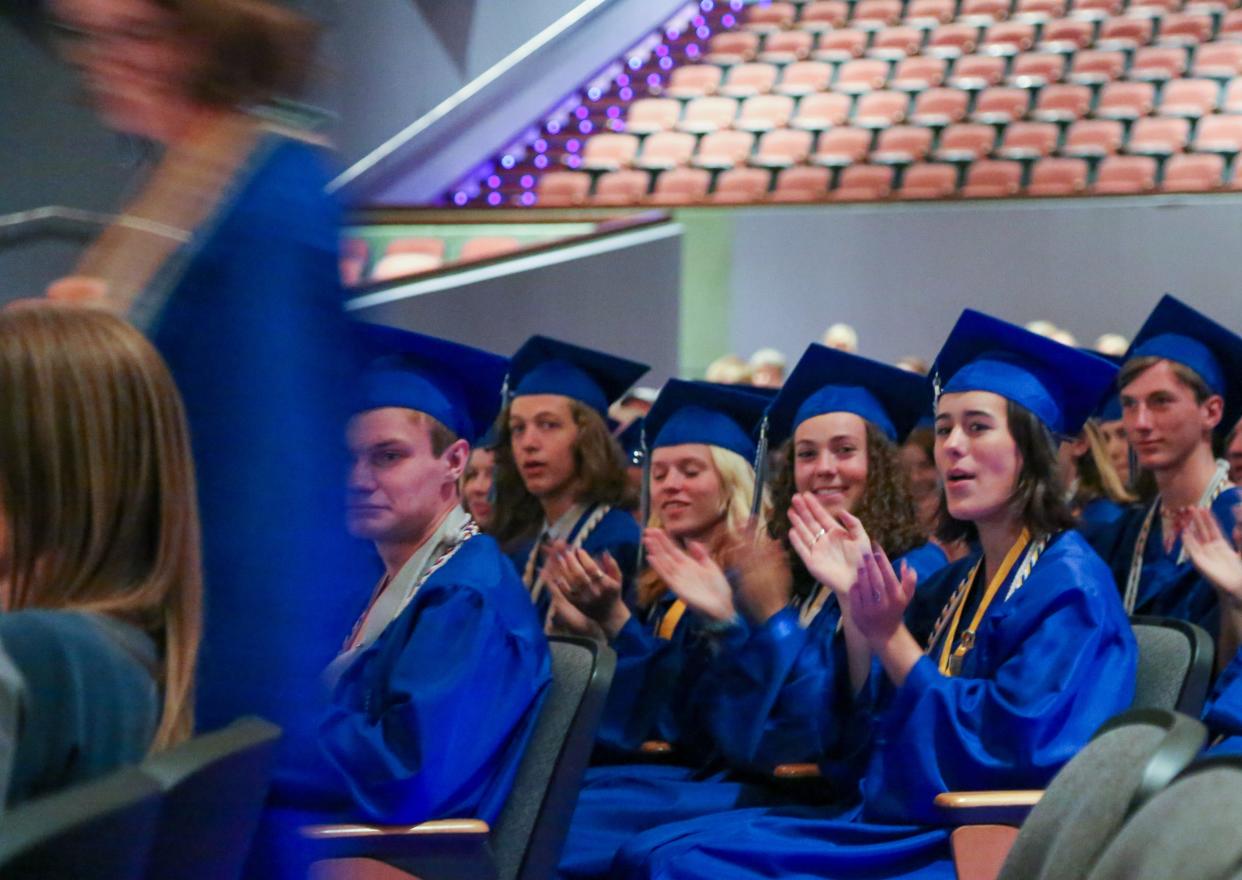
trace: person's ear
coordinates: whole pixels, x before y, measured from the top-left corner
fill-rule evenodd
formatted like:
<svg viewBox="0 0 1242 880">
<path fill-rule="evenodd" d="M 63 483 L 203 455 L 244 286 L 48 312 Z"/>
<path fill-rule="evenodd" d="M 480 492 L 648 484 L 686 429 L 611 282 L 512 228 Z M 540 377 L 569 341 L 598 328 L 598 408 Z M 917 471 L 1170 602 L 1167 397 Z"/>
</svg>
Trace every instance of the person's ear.
<svg viewBox="0 0 1242 880">
<path fill-rule="evenodd" d="M 444 452 L 441 457 L 448 469 L 445 477 L 455 483 L 459 482 L 464 473 L 470 457 L 470 445 L 465 439 L 457 439 Z"/>
</svg>

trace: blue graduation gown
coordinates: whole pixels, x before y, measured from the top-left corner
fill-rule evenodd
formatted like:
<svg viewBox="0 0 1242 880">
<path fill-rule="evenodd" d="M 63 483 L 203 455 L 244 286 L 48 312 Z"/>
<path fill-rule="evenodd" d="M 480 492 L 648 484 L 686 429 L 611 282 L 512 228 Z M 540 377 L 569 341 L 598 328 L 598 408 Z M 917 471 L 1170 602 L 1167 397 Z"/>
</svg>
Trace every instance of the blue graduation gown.
<svg viewBox="0 0 1242 880">
<path fill-rule="evenodd" d="M 654 628 L 675 597 L 664 596 L 652 626 L 641 627 L 633 617 L 613 644 L 618 652 L 618 669 L 600 735 L 601 745 L 633 751 L 645 739 L 664 739 L 678 745 L 679 757 L 699 766 L 718 756 L 734 769 L 768 772 L 777 764 L 815 760 L 834 746 L 838 724 L 826 693 L 849 687 L 844 654 L 836 632 L 841 611 L 831 598 L 805 628 L 799 622 L 799 609 L 792 604 L 757 627 L 744 623 L 715 638 L 703 638 L 698 617 L 687 611 L 669 641 L 654 636 Z M 752 805 L 780 803 L 786 795 L 719 769 L 709 775 L 689 766 L 627 764 L 591 768 L 583 785 L 560 868 L 562 878 L 604 877 L 617 849 L 633 835 L 656 826 Z M 902 557 L 924 580 L 947 561 L 937 546 L 925 545 Z"/>
<path fill-rule="evenodd" d="M 1196 623 L 1215 635 L 1219 627 L 1219 608 L 1215 590 L 1208 581 L 1200 576 L 1190 561 L 1178 563 L 1181 546 L 1180 537 L 1169 554 L 1164 553 L 1161 517 L 1157 513 L 1144 551 L 1142 571 L 1134 614 L 1170 617 Z M 1111 528 L 1090 536 L 1096 549 L 1109 564 L 1119 588 L 1124 595 L 1134 549 L 1149 507 L 1136 506 L 1127 509 Z M 1235 520 L 1232 508 L 1242 502 L 1242 491 L 1232 488 L 1224 491 L 1210 507 L 1225 536 L 1232 536 Z"/>
<path fill-rule="evenodd" d="M 1202 719 L 1208 727 L 1212 744 L 1208 754 L 1242 754 L 1242 651 L 1238 651 L 1217 680 L 1202 713 Z"/>
<path fill-rule="evenodd" d="M 369 548 L 346 535 L 343 523 L 344 428 L 354 387 L 352 345 L 338 274 L 339 207 L 323 191 L 331 175 L 320 149 L 274 135 L 263 141 L 240 188 L 184 249 L 184 269 L 151 330 L 154 343 L 168 363 L 185 402 L 197 475 L 205 566 L 205 622 L 196 689 L 197 727 L 208 731 L 249 713 L 263 716 L 285 727 L 282 750 L 310 741 L 315 719 L 310 712 L 319 674 L 336 653 L 365 602 L 372 571 Z"/>
<path fill-rule="evenodd" d="M 162 697 L 154 677 L 159 662 L 156 647 L 149 637 L 132 626 L 94 614 L 45 610 L 26 610 L 0 615 L 0 644 L 23 680 L 18 730 L 4 732 L 3 745 L 11 745 L 7 735 L 17 734 L 6 800 L 8 806 L 94 779 L 121 767 L 138 763 L 149 750 L 162 714 Z"/>
<path fill-rule="evenodd" d="M 635 608 L 636 570 L 641 531 L 632 514 L 624 510 L 614 507 L 595 525 L 580 547 L 595 559 L 607 552 L 613 557 L 621 571 L 623 596 L 630 607 Z M 535 538 L 520 543 L 509 555 L 514 566 L 520 574 L 525 571 L 531 554 L 536 548 Z M 550 596 L 545 586 L 535 604 L 541 620 L 546 618 L 551 602 Z M 571 543 L 592 513 L 594 507 L 589 507 L 564 539 Z M 542 568 L 542 562 L 538 562 L 534 576 L 536 580 Z"/>
<path fill-rule="evenodd" d="M 430 576 L 398 617 L 344 669 L 333 689 L 319 731 L 322 760 L 277 776 L 275 802 L 307 806 L 339 816 L 391 823 L 415 823 L 437 818 L 479 818 L 492 823 L 502 808 L 550 681 L 550 657 L 542 626 L 510 564 L 490 537 L 481 535 L 467 540 L 448 562 Z"/>
<path fill-rule="evenodd" d="M 1008 600 L 995 602 L 985 616 L 959 677 L 943 677 L 928 656 L 918 662 L 902 687 L 894 690 L 876 722 L 875 744 L 862 785 L 863 805 L 834 819 L 835 811 L 807 807 L 746 810 L 668 825 L 637 836 L 618 852 L 611 876 L 630 878 L 784 877 L 789 878 L 953 878 L 946 830 L 931 803 L 937 793 L 948 790 L 1042 787 L 1104 721 L 1131 704 L 1138 650 L 1106 567 L 1076 532 L 1064 532 L 1045 550 L 1023 586 Z M 931 589 L 960 582 L 973 562 L 963 559 L 932 578 Z"/>
</svg>

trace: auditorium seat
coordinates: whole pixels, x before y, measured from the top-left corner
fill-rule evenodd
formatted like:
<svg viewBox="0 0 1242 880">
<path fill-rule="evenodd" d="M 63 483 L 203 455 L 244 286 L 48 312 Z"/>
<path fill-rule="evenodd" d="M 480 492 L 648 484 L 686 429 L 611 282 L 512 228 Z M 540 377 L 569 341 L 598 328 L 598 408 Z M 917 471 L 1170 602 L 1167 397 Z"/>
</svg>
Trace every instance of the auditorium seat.
<svg viewBox="0 0 1242 880">
<path fill-rule="evenodd" d="M 976 122 L 991 124 L 1004 124 L 1024 118 L 1028 110 L 1029 96 L 1025 90 L 1009 87 L 993 87 L 980 92 L 977 98 L 971 119 Z"/>
<path fill-rule="evenodd" d="M 632 134 L 618 133 L 600 133 L 586 140 L 582 155 L 582 168 L 591 171 L 610 171 L 629 166 L 637 154 L 640 142 L 638 138 Z"/>
<path fill-rule="evenodd" d="M 1157 19 L 1161 19 L 1169 13 L 1179 11 L 1182 6 L 1182 0 L 1130 0 L 1125 10 L 1127 15 Z"/>
<path fill-rule="evenodd" d="M 762 62 L 751 62 L 736 65 L 730 68 L 724 81 L 718 90 L 721 95 L 737 98 L 747 98 L 751 96 L 765 94 L 771 91 L 777 80 L 778 70 L 775 65 Z"/>
<path fill-rule="evenodd" d="M 1074 53 L 1084 49 L 1091 44 L 1094 34 L 1094 26 L 1092 22 L 1079 19 L 1060 19 L 1047 22 L 1042 29 L 1041 39 L 1037 46 L 1040 51 L 1053 52 L 1064 54 Z"/>
<path fill-rule="evenodd" d="M 1061 149 L 1062 154 L 1069 157 L 1090 158 L 1098 158 L 1117 153 L 1121 148 L 1124 137 L 1124 129 L 1121 122 L 1114 120 L 1081 120 L 1074 123 L 1067 129 L 1064 143 Z"/>
<path fill-rule="evenodd" d="M 1065 124 L 1073 122 L 1085 116 L 1090 108 L 1092 96 L 1089 87 L 1078 84 L 1058 84 L 1046 86 L 1040 90 L 1035 106 L 1030 115 L 1033 120 Z"/>
<path fill-rule="evenodd" d="M 910 99 L 905 93 L 894 91 L 878 91 L 863 95 L 859 99 L 853 115 L 853 123 L 856 127 L 878 129 L 901 123 L 905 118 Z"/>
<path fill-rule="evenodd" d="M 1216 43 L 1205 43 L 1197 49 L 1191 71 L 1192 76 L 1226 80 L 1242 74 L 1242 43 L 1230 42 L 1220 42 Z"/>
<path fill-rule="evenodd" d="M 1208 79 L 1180 79 L 1167 82 L 1161 90 L 1160 104 L 1156 111 L 1163 116 L 1178 116 L 1195 119 L 1215 112 L 1220 88 L 1215 81 Z"/>
<path fill-rule="evenodd" d="M 838 70 L 836 80 L 833 87 L 837 91 L 850 94 L 864 93 L 882 88 L 887 80 L 889 69 L 889 62 L 877 59 L 855 59 L 842 64 Z"/>
<path fill-rule="evenodd" d="M 1119 81 L 1108 83 L 1101 89 L 1094 116 L 1105 119 L 1130 121 L 1150 114 L 1154 110 L 1155 88 L 1152 83 Z"/>
<path fill-rule="evenodd" d="M 870 156 L 872 163 L 890 165 L 904 165 L 924 159 L 932 148 L 933 132 L 929 128 L 914 126 L 896 126 L 879 132 L 875 146 Z"/>
<path fill-rule="evenodd" d="M 384 256 L 403 254 L 419 254 L 432 256 L 443 259 L 445 250 L 444 240 L 436 237 L 404 237 L 391 240 L 384 249 Z"/>
<path fill-rule="evenodd" d="M 376 283 L 383 282 L 435 270 L 441 267 L 443 263 L 442 257 L 425 253 L 405 252 L 388 254 L 379 259 L 371 269 L 370 281 Z"/>
<path fill-rule="evenodd" d="M 954 59 L 974 52 L 978 42 L 978 28 L 972 25 L 951 23 L 936 28 L 929 37 L 927 53 L 933 56 Z"/>
<path fill-rule="evenodd" d="M 978 55 L 968 55 L 957 60 L 947 83 L 955 88 L 970 91 L 980 91 L 986 88 L 998 85 L 1004 77 L 1006 66 L 1005 59 L 996 56 Z"/>
<path fill-rule="evenodd" d="M 1123 6 L 1122 0 L 1071 0 L 1068 12 L 1070 16 L 1086 20 L 1098 20 L 1121 14 Z"/>
<path fill-rule="evenodd" d="M 868 152 L 873 135 L 867 130 L 850 127 L 837 127 L 820 134 L 812 161 L 816 164 L 834 167 L 848 165 L 861 160 Z"/>
<path fill-rule="evenodd" d="M 1017 0 L 1014 13 L 1014 19 L 1039 24 L 1063 17 L 1065 10 L 1065 0 Z"/>
<path fill-rule="evenodd" d="M 563 207 L 580 205 L 586 201 L 591 185 L 590 175 L 584 172 L 558 170 L 546 172 L 539 176 L 536 191 L 538 204 L 550 207 Z"/>
<path fill-rule="evenodd" d="M 1136 51 L 1129 73 L 1130 79 L 1154 82 L 1160 82 L 1183 76 L 1187 67 L 1187 50 L 1180 46 L 1149 46 Z"/>
<path fill-rule="evenodd" d="M 865 50 L 867 42 L 867 34 L 861 31 L 853 30 L 828 31 L 821 36 L 817 49 L 811 55 L 817 60 L 834 63 L 840 63 L 861 57 Z"/>
<path fill-rule="evenodd" d="M 746 14 L 744 20 L 744 26 L 747 30 L 764 33 L 786 29 L 792 26 L 796 18 L 796 8 L 794 3 L 788 2 L 774 2 L 767 4 L 755 4 L 747 7 Z"/>
<path fill-rule="evenodd" d="M 1009 17 L 1010 7 L 1010 0 L 962 0 L 957 15 L 958 20 L 972 24 L 988 25 L 1005 20 Z"/>
<path fill-rule="evenodd" d="M 1044 122 L 1016 122 L 1006 127 L 999 146 L 995 152 L 998 157 L 1022 161 L 1047 157 L 1055 151 L 1060 131 L 1055 124 Z"/>
<path fill-rule="evenodd" d="M 742 31 L 720 33 L 712 37 L 708 45 L 708 50 L 704 57 L 704 61 L 713 64 L 725 66 L 741 64 L 753 60 L 758 52 L 761 40 L 757 33 Z"/>
<path fill-rule="evenodd" d="M 627 114 L 625 130 L 636 135 L 644 135 L 673 129 L 676 125 L 681 112 L 681 104 L 677 100 L 669 98 L 644 98 L 636 101 L 630 106 Z"/>
<path fill-rule="evenodd" d="M 761 200 L 766 194 L 770 183 L 770 172 L 761 168 L 750 168 L 738 167 L 722 173 L 717 180 L 710 198 L 715 202 L 742 203 Z"/>
<path fill-rule="evenodd" d="M 1164 16 L 1161 21 L 1158 42 L 1163 45 L 1186 46 L 1195 46 L 1211 38 L 1213 26 L 1211 15 L 1177 13 Z"/>
<path fill-rule="evenodd" d="M 1051 84 L 1059 83 L 1064 76 L 1066 65 L 1064 56 L 1056 53 L 1026 52 L 1016 57 L 1006 82 L 1012 86 L 1030 89 L 1043 89 Z"/>
<path fill-rule="evenodd" d="M 810 131 L 781 128 L 767 132 L 760 138 L 755 152 L 750 159 L 750 164 L 764 168 L 782 168 L 805 162 L 811 152 L 814 136 Z"/>
<path fill-rule="evenodd" d="M 1132 51 L 1140 47 L 1148 45 L 1151 41 L 1154 30 L 1153 19 L 1124 16 L 1107 19 L 1102 22 L 1099 35 L 1095 42 L 1095 48 L 1102 50 L 1111 50 Z"/>
<path fill-rule="evenodd" d="M 1125 53 L 1118 51 L 1084 50 L 1075 52 L 1068 77 L 1068 81 L 1089 85 L 1098 85 L 1119 78 L 1125 70 L 1126 58 Z"/>
<path fill-rule="evenodd" d="M 684 132 L 662 131 L 648 136 L 644 139 L 640 153 L 633 163 L 634 167 L 649 170 L 662 170 L 686 164 L 693 154 L 697 143 L 695 136 Z"/>
<path fill-rule="evenodd" d="M 935 155 L 943 161 L 958 162 L 970 162 L 986 157 L 991 154 L 996 138 L 995 129 L 988 125 L 973 123 L 963 123 L 947 127 L 942 133 Z"/>
<path fill-rule="evenodd" d="M 799 97 L 821 92 L 827 89 L 833 73 L 831 65 L 821 61 L 799 61 L 784 68 L 781 78 L 774 90 L 775 93 Z"/>
<path fill-rule="evenodd" d="M 910 121 L 915 124 L 936 128 L 942 128 L 947 125 L 959 122 L 965 117 L 969 104 L 969 94 L 963 91 L 950 88 L 934 88 L 921 92 L 916 96 L 913 110 L 910 115 Z"/>
<path fill-rule="evenodd" d="M 834 126 L 843 125 L 848 119 L 852 101 L 848 95 L 832 92 L 822 92 L 803 97 L 799 102 L 795 116 L 790 121 L 790 127 L 816 131 L 822 131 Z"/>
<path fill-rule="evenodd" d="M 1196 152 L 1209 153 L 1216 153 L 1226 156 L 1230 156 L 1242 151 L 1242 115 L 1233 115 L 1214 114 L 1201 118 L 1198 122 L 1192 147 Z"/>
<path fill-rule="evenodd" d="M 462 245 L 458 255 L 458 261 L 462 262 L 489 259 L 510 254 L 521 249 L 521 243 L 517 238 L 510 236 L 478 236 L 466 240 Z"/>
<path fill-rule="evenodd" d="M 922 43 L 923 33 L 917 28 L 906 26 L 895 26 L 879 31 L 874 34 L 871 46 L 865 53 L 868 57 L 895 61 L 918 54 Z"/>
<path fill-rule="evenodd" d="M 595 191 L 591 200 L 598 205 L 623 205 L 636 203 L 646 195 L 650 185 L 650 175 L 645 171 L 637 169 L 623 169 L 603 174 L 596 183 Z"/>
<path fill-rule="evenodd" d="M 812 33 L 801 30 L 791 30 L 770 34 L 765 38 L 762 49 L 757 56 L 760 61 L 781 65 L 794 63 L 808 58 L 814 46 L 815 39 Z"/>
<path fill-rule="evenodd" d="M 1023 22 L 1002 22 L 988 27 L 979 51 L 983 53 L 1005 56 L 1010 56 L 1029 51 L 1035 43 L 1035 25 Z"/>
<path fill-rule="evenodd" d="M 1126 152 L 1138 155 L 1165 156 L 1184 151 L 1189 138 L 1190 124 L 1187 119 L 1168 117 L 1145 117 L 1134 123 L 1126 143 Z"/>
<path fill-rule="evenodd" d="M 672 98 L 687 99 L 714 94 L 719 87 L 723 74 L 721 68 L 710 64 L 698 64 L 674 68 L 664 92 Z"/>
<path fill-rule="evenodd" d="M 694 134 L 703 134 L 727 128 L 731 125 L 738 111 L 738 102 L 732 98 L 721 96 L 709 96 L 692 99 L 686 105 L 684 115 L 676 127 L 680 130 Z"/>
<path fill-rule="evenodd" d="M 795 107 L 794 99 L 786 95 L 774 95 L 766 94 L 749 97 L 743 102 L 733 123 L 735 129 L 759 133 L 786 126 L 793 114 Z"/>
<path fill-rule="evenodd" d="M 1002 160 L 981 160 L 972 163 L 968 168 L 965 184 L 962 188 L 961 195 L 967 198 L 992 198 L 1013 196 L 1019 192 L 1022 178 L 1022 167 L 1019 162 Z"/>
<path fill-rule="evenodd" d="M 777 175 L 774 188 L 770 196 L 770 201 L 790 203 L 816 201 L 827 197 L 831 173 L 828 168 L 822 167 L 801 165 L 782 170 Z"/>
<path fill-rule="evenodd" d="M 905 199 L 938 199 L 950 197 L 955 192 L 958 173 L 956 168 L 951 165 L 936 163 L 916 163 L 905 170 L 902 185 L 897 195 Z"/>
<path fill-rule="evenodd" d="M 1164 169 L 1163 178 L 1160 189 L 1165 192 L 1200 192 L 1215 189 L 1222 185 L 1225 165 L 1223 156 L 1211 154 L 1180 154 L 1171 157 Z"/>
<path fill-rule="evenodd" d="M 848 5 L 842 0 L 817 0 L 803 6 L 797 25 L 800 29 L 813 32 L 827 31 L 843 27 L 846 23 L 848 16 Z"/>
<path fill-rule="evenodd" d="M 856 0 L 850 22 L 852 27 L 865 30 L 875 30 L 888 25 L 895 25 L 900 19 L 903 5 L 901 0 Z"/>
<path fill-rule="evenodd" d="M 955 3 L 951 0 L 911 0 L 907 6 L 904 21 L 908 24 L 927 28 L 942 24 L 947 24 L 953 20 Z"/>
<path fill-rule="evenodd" d="M 872 201 L 887 198 L 892 192 L 893 171 L 890 167 L 871 165 L 852 165 L 842 170 L 836 185 L 829 198 L 835 201 Z"/>
<path fill-rule="evenodd" d="M 648 201 L 655 204 L 687 204 L 701 201 L 707 196 L 711 182 L 711 172 L 697 168 L 675 168 L 659 175 Z"/>
<path fill-rule="evenodd" d="M 1242 9 L 1235 9 L 1226 13 L 1221 21 L 1218 33 L 1217 38 L 1221 40 L 1235 40 L 1242 39 Z"/>
<path fill-rule="evenodd" d="M 1044 158 L 1036 162 L 1032 167 L 1030 181 L 1026 189 L 1027 195 L 1040 196 L 1056 196 L 1075 195 L 1085 191 L 1088 175 L 1088 166 L 1085 160 L 1073 158 Z"/>
<path fill-rule="evenodd" d="M 1242 78 L 1232 80 L 1229 84 L 1228 83 L 1222 102 L 1222 110 L 1227 113 L 1236 114 L 1242 114 Z"/>
<path fill-rule="evenodd" d="M 1090 191 L 1099 194 L 1137 194 L 1151 191 L 1155 185 L 1157 165 L 1155 158 L 1147 156 L 1110 156 L 1102 161 L 1098 170 L 1096 180 Z"/>
<path fill-rule="evenodd" d="M 743 164 L 754 148 L 755 135 L 747 131 L 723 130 L 710 133 L 703 137 L 692 160 L 692 164 L 702 168 L 715 169 L 727 169 L 739 164 Z"/>
<path fill-rule="evenodd" d="M 898 62 L 891 76 L 889 86 L 897 91 L 920 93 L 928 89 L 940 86 L 944 81 L 947 65 L 944 59 L 922 56 L 903 59 Z"/>
</svg>

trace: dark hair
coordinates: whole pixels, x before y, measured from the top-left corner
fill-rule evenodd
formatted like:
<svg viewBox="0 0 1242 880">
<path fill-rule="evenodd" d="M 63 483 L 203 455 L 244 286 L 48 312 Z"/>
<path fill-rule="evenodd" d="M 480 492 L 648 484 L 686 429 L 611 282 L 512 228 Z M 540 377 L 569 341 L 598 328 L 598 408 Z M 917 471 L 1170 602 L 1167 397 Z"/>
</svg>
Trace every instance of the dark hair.
<svg viewBox="0 0 1242 880">
<path fill-rule="evenodd" d="M 1021 461 L 1017 482 L 1011 500 L 1023 523 L 1034 536 L 1053 535 L 1073 527 L 1075 523 L 1059 472 L 1057 460 L 1057 441 L 1046 425 L 1024 407 L 1006 400 L 1008 429 L 1015 442 Z M 946 542 L 957 540 L 975 541 L 979 532 L 973 522 L 954 519 L 948 511 L 946 498 L 942 493 L 941 508 L 941 523 L 936 535 L 939 539 Z"/>
<path fill-rule="evenodd" d="M 907 473 L 899 458 L 898 447 L 868 421 L 864 420 L 866 437 L 867 475 L 864 491 L 854 515 L 860 520 L 870 536 L 893 560 L 926 541 L 927 536 L 920 528 Z M 788 536 L 791 527 L 788 511 L 796 491 L 794 441 L 792 436 L 780 446 L 777 455 L 777 467 L 771 482 L 772 514 L 768 524 L 768 534 L 786 548 L 794 578 L 795 591 L 806 592 L 813 584 L 813 579 L 789 543 Z"/>
<path fill-rule="evenodd" d="M 605 504 L 621 507 L 632 504 L 624 454 L 599 413 L 579 401 L 570 399 L 570 413 L 579 432 L 574 444 L 575 474 L 579 482 L 577 501 L 589 504 Z M 527 491 L 513 457 L 509 424 L 509 408 L 507 404 L 498 418 L 496 429 L 497 443 L 495 447 L 494 486 L 495 490 L 494 519 L 490 532 L 507 549 L 536 532 L 543 519 L 543 512 L 537 498 Z"/>
<path fill-rule="evenodd" d="M 215 107 L 229 107 L 261 102 L 279 95 L 297 95 L 309 79 L 320 27 L 308 18 L 267 0 L 150 0 L 174 17 L 181 33 L 204 50 L 204 63 L 191 75 L 186 87 L 193 100 Z"/>
</svg>

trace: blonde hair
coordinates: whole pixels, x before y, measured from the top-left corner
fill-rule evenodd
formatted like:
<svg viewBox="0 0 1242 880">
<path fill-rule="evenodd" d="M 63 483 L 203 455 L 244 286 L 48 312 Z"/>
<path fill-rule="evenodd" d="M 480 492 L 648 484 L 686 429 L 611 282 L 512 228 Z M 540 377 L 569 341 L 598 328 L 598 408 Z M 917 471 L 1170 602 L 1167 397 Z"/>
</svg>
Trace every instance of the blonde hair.
<svg viewBox="0 0 1242 880">
<path fill-rule="evenodd" d="M 720 484 L 720 503 L 724 526 L 707 549 L 714 560 L 723 567 L 728 567 L 723 555 L 739 535 L 743 534 L 749 522 L 754 495 L 755 474 L 752 465 L 738 453 L 708 444 L 709 454 Z M 648 607 L 667 591 L 667 587 L 650 568 L 640 574 L 638 589 L 639 606 Z M 765 489 L 761 504 L 756 535 L 765 535 L 765 524 L 771 512 L 771 506 Z M 658 511 L 654 510 L 649 515 L 647 525 L 653 528 L 664 528 Z"/>
<path fill-rule="evenodd" d="M 1128 491 L 1113 465 L 1097 421 L 1092 419 L 1085 424 L 1083 434 L 1088 442 L 1088 450 L 1077 459 L 1078 487 L 1074 504 L 1081 506 L 1102 497 L 1123 505 L 1133 503 L 1137 497 Z"/>
<path fill-rule="evenodd" d="M 7 530 L 10 571 L 8 610 L 39 608 L 104 613 L 126 620 L 150 634 L 161 648 L 163 712 L 151 749 L 155 752 L 188 738 L 193 728 L 193 679 L 201 628 L 201 550 L 194 475 L 184 409 L 169 371 L 149 341 L 122 320 L 104 311 L 42 302 L 0 311 L 0 451 L 0 501 Z"/>
</svg>

